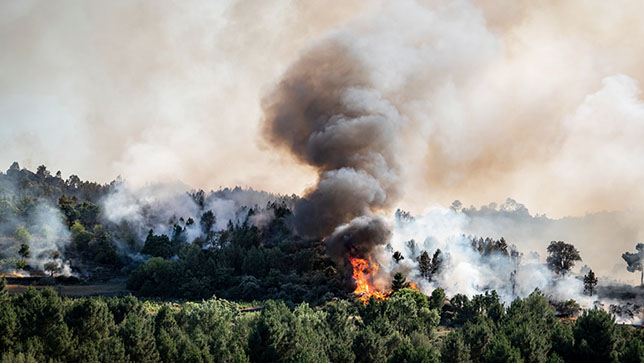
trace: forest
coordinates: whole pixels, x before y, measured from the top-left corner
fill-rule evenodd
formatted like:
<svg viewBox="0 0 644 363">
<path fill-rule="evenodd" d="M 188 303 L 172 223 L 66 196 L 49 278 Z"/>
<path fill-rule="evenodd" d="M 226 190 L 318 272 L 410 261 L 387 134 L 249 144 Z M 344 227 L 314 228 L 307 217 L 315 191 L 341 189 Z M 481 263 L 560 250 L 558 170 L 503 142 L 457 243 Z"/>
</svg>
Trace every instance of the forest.
<svg viewBox="0 0 644 363">
<path fill-rule="evenodd" d="M 437 283 L 448 258 L 440 249 L 423 250 L 412 239 L 407 246 L 414 251 L 414 270 L 392 269 L 391 283 L 380 297 L 357 294 L 356 280 L 328 254 L 327 243 L 321 238 L 304 238 L 293 232 L 292 215 L 298 196 L 276 196 L 237 188 L 208 192 L 192 190 L 172 199 L 172 204 L 150 202 L 143 193 L 124 192 L 124 182 L 118 179 L 106 185 L 84 181 L 74 175 L 64 180 L 59 172 L 52 175 L 43 165 L 33 173 L 15 163 L 0 178 L 0 259 L 3 276 L 0 285 L 0 351 L 3 362 L 476 362 L 644 362 L 644 331 L 638 326 L 617 323 L 614 309 L 582 308 L 574 299 L 560 300 L 538 289 L 508 301 L 491 288 L 480 294 L 446 296 L 447 285 L 434 288 L 427 296 L 415 284 Z M 485 261 L 508 261 L 509 265 L 518 264 L 522 254 L 506 241 L 471 237 L 466 247 Z M 581 257 L 575 247 L 562 241 L 551 242 L 545 266 L 555 279 L 564 279 Z M 100 284 L 108 279 L 123 279 L 128 293 L 115 296 L 68 297 L 56 291 L 62 285 Z M 623 257 L 629 271 L 642 271 L 640 244 L 636 253 L 626 252 Z M 136 214 L 121 213 L 126 217 L 115 217 L 110 198 L 117 198 L 119 207 L 132 202 L 140 208 Z M 596 296 L 597 278 L 591 269 L 583 277 L 584 295 Z M 405 261 L 402 252 L 386 248 L 394 267 Z M 508 289 L 515 295 L 517 268 L 508 274 Z M 8 290 L 8 281 L 31 286 L 20 293 Z M 414 218 L 400 210 L 395 216 L 402 221 Z"/>
</svg>

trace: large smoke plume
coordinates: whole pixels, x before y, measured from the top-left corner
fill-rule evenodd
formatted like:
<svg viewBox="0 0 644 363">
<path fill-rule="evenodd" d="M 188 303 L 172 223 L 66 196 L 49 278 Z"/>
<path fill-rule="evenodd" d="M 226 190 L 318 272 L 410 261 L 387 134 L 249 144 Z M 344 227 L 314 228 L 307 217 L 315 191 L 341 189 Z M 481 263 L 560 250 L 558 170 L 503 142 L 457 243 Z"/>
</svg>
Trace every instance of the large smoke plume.
<svg viewBox="0 0 644 363">
<path fill-rule="evenodd" d="M 371 246 L 388 242 L 388 231 L 382 220 L 373 213 L 389 206 L 399 193 L 398 162 L 396 155 L 396 141 L 402 120 L 397 110 L 376 91 L 364 71 L 365 65 L 352 54 L 352 44 L 339 35 L 322 40 L 307 51 L 286 73 L 273 92 L 265 98 L 263 103 L 266 115 L 266 135 L 273 143 L 287 147 L 298 159 L 317 168 L 319 175 L 317 185 L 308 191 L 295 207 L 296 230 L 301 236 L 312 237 L 327 236 L 344 223 L 352 224 L 337 229 L 327 242 L 331 255 L 341 263 L 347 255 L 363 258 L 368 257 Z"/>
</svg>

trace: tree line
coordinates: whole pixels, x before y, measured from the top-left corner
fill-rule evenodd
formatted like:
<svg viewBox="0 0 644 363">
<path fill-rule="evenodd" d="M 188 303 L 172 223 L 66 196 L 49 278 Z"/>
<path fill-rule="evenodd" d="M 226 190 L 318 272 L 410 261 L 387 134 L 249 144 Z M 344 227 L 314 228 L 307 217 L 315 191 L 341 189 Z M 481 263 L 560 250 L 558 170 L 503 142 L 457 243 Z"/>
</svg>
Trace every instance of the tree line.
<svg viewBox="0 0 644 363">
<path fill-rule="evenodd" d="M 315 308 L 305 303 L 290 307 L 280 300 L 271 300 L 243 305 L 215 297 L 199 302 L 166 302 L 132 297 L 90 297 L 73 299 L 58 296 L 52 288 L 37 290 L 30 288 L 21 294 L 9 295 L 0 280 L 0 358 L 2 362 L 380 362 L 572 362 L 642 362 L 644 358 L 644 330 L 616 324 L 611 314 L 595 309 L 586 311 L 576 320 L 556 318 L 553 308 L 538 290 L 524 299 L 518 298 L 505 307 L 494 292 L 468 298 L 460 294 L 447 301 L 439 288 L 429 298 L 418 291 L 401 287 L 386 301 L 373 300 L 366 306 L 354 299 L 332 299 Z"/>
</svg>

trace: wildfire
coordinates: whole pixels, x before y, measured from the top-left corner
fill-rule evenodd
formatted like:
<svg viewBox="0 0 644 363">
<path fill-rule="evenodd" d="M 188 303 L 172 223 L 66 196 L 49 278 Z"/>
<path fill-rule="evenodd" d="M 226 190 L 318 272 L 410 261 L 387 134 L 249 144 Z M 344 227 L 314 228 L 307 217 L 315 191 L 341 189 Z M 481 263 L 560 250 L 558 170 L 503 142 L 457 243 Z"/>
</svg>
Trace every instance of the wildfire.
<svg viewBox="0 0 644 363">
<path fill-rule="evenodd" d="M 409 288 L 414 290 L 418 290 L 418 291 L 420 290 L 416 284 L 410 281 L 409 282 Z"/>
<path fill-rule="evenodd" d="M 14 277 L 23 278 L 26 276 L 22 274 L 15 271 L 11 271 L 12 272 L 8 273 L 1 274 L 5 277 Z"/>
<path fill-rule="evenodd" d="M 370 276 L 378 271 L 378 266 L 373 263 L 370 258 L 369 260 L 358 258 L 353 258 L 349 257 L 349 261 L 353 267 L 353 277 L 357 285 L 354 293 L 359 296 L 358 298 L 363 304 L 367 304 L 372 297 L 378 300 L 385 300 L 389 298 L 389 293 L 380 291 L 373 286 L 370 280 Z"/>
</svg>

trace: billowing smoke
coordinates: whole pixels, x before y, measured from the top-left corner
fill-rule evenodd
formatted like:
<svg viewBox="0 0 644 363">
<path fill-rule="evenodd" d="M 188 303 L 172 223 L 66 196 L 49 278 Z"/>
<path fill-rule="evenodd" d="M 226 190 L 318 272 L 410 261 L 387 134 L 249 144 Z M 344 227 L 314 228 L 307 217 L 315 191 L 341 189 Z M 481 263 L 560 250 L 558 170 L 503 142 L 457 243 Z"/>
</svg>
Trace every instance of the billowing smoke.
<svg viewBox="0 0 644 363">
<path fill-rule="evenodd" d="M 594 297 L 584 295 L 584 283 L 575 272 L 558 276 L 549 270 L 540 254 L 546 251 L 526 248 L 520 249 L 509 240 L 508 246 L 484 252 L 482 245 L 473 244 L 479 240 L 478 236 L 468 233 L 472 224 L 472 218 L 464 213 L 453 209 L 434 207 L 422 215 L 405 217 L 399 213 L 391 219 L 393 234 L 389 245 L 377 253 L 379 263 L 387 273 L 402 271 L 427 294 L 437 287 L 443 288 L 449 296 L 461 293 L 470 296 L 496 290 L 503 301 L 510 302 L 517 297 L 525 297 L 538 288 L 556 301 L 574 299 L 583 306 L 589 307 L 593 305 Z M 440 249 L 440 268 L 429 278 L 421 274 L 418 261 L 421 253 L 426 250 L 431 253 Z M 404 259 L 396 261 L 391 257 L 394 251 L 400 252 Z"/>
<path fill-rule="evenodd" d="M 352 55 L 353 43 L 341 36 L 333 36 L 319 42 L 302 55 L 298 61 L 290 67 L 273 92 L 262 101 L 266 115 L 265 132 L 270 142 L 287 147 L 298 159 L 315 167 L 320 175 L 317 184 L 294 206 L 296 232 L 305 237 L 319 237 L 331 235 L 327 240 L 328 253 L 342 266 L 348 257 L 368 258 L 373 247 L 387 242 L 390 233 L 383 220 L 373 213 L 391 205 L 399 193 L 398 161 L 396 155 L 396 141 L 402 119 L 397 110 L 375 90 L 364 71 L 365 65 Z"/>
<path fill-rule="evenodd" d="M 339 225 L 360 216 L 370 215 L 374 210 L 387 207 L 398 193 L 398 164 L 394 146 L 401 119 L 396 109 L 373 88 L 363 71 L 364 65 L 351 54 L 353 48 L 340 37 L 334 37 L 321 41 L 305 53 L 285 74 L 274 91 L 263 100 L 266 117 L 265 132 L 272 143 L 287 147 L 298 159 L 317 168 L 320 180 L 295 207 L 296 229 L 299 234 L 309 237 L 327 236 Z"/>
</svg>

